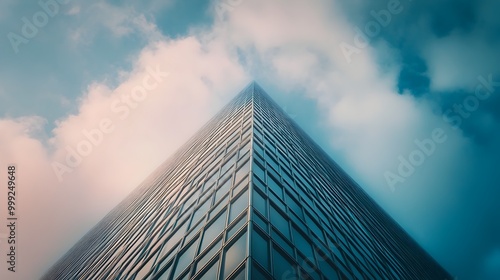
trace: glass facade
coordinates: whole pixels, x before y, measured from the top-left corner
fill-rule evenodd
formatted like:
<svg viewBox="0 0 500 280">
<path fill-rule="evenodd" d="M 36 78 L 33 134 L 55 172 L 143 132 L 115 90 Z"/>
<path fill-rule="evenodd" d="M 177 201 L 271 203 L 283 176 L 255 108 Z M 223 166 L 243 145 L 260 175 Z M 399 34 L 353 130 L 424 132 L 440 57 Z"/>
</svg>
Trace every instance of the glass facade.
<svg viewBox="0 0 500 280">
<path fill-rule="evenodd" d="M 417 244 L 335 163 L 277 106 L 257 84 L 253 83 L 245 89 L 179 150 L 101 221 L 46 273 L 44 279 L 452 279 L 447 272 L 443 269 Z"/>
</svg>

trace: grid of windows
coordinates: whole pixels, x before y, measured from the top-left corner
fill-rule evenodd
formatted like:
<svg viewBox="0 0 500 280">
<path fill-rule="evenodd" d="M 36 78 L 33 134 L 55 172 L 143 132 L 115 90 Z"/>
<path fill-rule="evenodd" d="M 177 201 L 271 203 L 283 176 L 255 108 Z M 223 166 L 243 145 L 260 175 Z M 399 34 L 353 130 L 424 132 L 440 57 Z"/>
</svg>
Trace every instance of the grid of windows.
<svg viewBox="0 0 500 280">
<path fill-rule="evenodd" d="M 451 279 L 447 273 L 429 256 L 328 157 L 264 92 L 259 86 L 253 83 L 244 90 L 179 150 L 101 221 L 46 273 L 43 279 Z"/>
<path fill-rule="evenodd" d="M 276 105 L 258 85 L 254 85 L 254 107 L 252 181 L 252 246 L 267 248 L 270 258 L 262 258 L 260 254 L 252 253 L 252 274 L 263 275 L 268 278 L 281 279 L 297 278 L 310 279 L 452 279 L 449 275 L 428 255 L 338 166 Z"/>
</svg>

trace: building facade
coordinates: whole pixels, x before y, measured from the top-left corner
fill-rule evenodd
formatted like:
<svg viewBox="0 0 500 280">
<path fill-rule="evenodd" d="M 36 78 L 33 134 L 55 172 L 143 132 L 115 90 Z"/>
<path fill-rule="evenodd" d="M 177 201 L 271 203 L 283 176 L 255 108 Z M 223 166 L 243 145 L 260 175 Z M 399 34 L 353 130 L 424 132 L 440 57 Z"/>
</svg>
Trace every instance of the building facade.
<svg viewBox="0 0 500 280">
<path fill-rule="evenodd" d="M 228 104 L 174 155 L 160 167 L 86 235 L 47 272 L 43 279 L 307 279 L 452 279 L 450 275 L 437 263 L 393 220 L 319 147 L 280 109 L 257 84 L 252 83 Z"/>
</svg>

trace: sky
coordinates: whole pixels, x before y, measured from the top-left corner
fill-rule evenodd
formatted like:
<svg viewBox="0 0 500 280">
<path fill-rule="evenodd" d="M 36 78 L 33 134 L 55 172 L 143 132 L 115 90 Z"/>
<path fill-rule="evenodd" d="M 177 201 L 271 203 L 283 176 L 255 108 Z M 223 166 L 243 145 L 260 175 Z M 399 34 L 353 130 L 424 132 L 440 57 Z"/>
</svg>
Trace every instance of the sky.
<svg viewBox="0 0 500 280">
<path fill-rule="evenodd" d="M 16 165 L 17 257 L 16 273 L 9 272 L 4 261 L 0 267 L 0 279 L 37 279 L 95 224 L 160 164 L 172 154 L 212 116 L 251 81 L 257 81 L 321 147 L 338 163 L 428 252 L 457 279 L 491 280 L 500 279 L 500 191 L 498 166 L 500 157 L 500 51 L 500 1 L 362 0 L 185 0 L 107 1 L 55 0 L 25 1 L 3 0 L 0 5 L 0 168 L 2 185 L 7 185 L 7 166 Z M 7 191 L 0 191 L 0 218 L 7 222 Z M 7 227 L 0 227 L 1 253 L 7 252 Z"/>
</svg>

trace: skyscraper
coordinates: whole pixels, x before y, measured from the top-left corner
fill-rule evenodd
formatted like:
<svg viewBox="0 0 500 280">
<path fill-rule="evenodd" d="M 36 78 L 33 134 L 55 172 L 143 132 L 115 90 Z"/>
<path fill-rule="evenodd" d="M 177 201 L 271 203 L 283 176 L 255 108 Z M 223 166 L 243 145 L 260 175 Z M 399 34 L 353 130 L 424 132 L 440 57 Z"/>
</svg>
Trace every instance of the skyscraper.
<svg viewBox="0 0 500 280">
<path fill-rule="evenodd" d="M 173 156 L 162 165 L 131 194 L 104 218 L 45 274 L 44 279 L 302 279 L 450 279 L 450 275 L 412 239 L 324 152 L 277 106 L 257 84 L 252 83 L 211 120 Z"/>
</svg>

